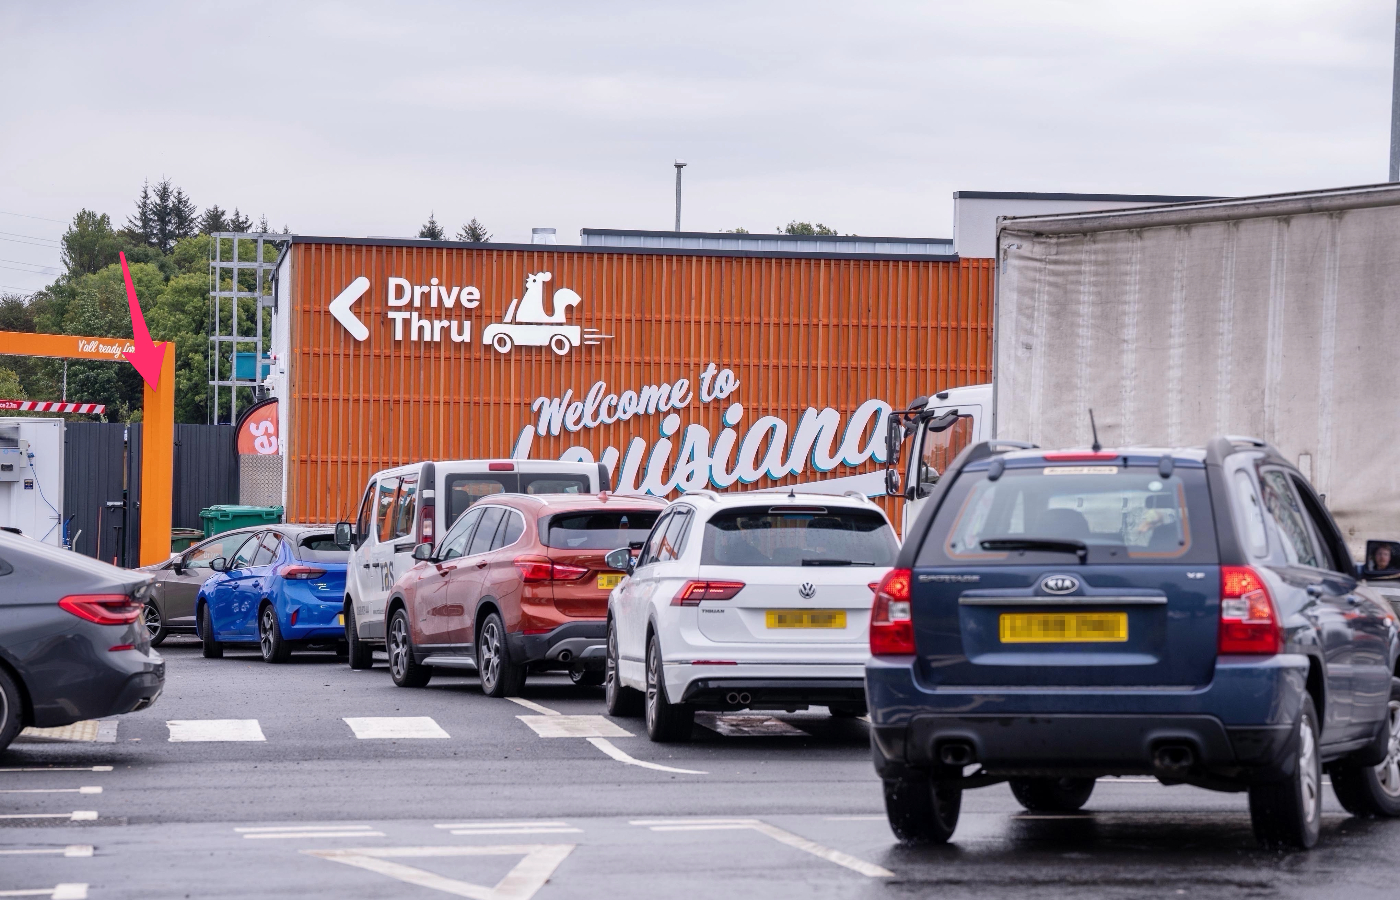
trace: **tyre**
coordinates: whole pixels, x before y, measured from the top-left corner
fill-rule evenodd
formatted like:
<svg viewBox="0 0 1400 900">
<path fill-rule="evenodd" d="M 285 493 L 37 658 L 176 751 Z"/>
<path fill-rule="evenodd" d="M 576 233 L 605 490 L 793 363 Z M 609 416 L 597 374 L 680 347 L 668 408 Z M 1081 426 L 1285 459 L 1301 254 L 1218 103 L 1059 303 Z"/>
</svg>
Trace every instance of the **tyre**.
<svg viewBox="0 0 1400 900">
<path fill-rule="evenodd" d="M 371 646 L 360 640 L 354 615 L 353 604 L 347 601 L 344 612 L 345 642 L 348 648 L 348 664 L 351 669 L 370 669 L 373 664 L 373 651 Z"/>
<path fill-rule="evenodd" d="M 398 687 L 422 687 L 427 685 L 432 675 L 432 668 L 416 662 L 409 627 L 407 613 L 402 607 L 394 611 L 390 621 L 387 638 L 387 649 L 392 680 Z"/>
<path fill-rule="evenodd" d="M 646 675 L 645 718 L 648 735 L 653 742 L 664 743 L 689 741 L 694 721 L 694 709 L 688 705 L 671 703 L 667 697 L 659 639 L 653 634 L 648 641 Z"/>
<path fill-rule="evenodd" d="M 608 625 L 607 649 L 603 683 L 606 712 L 609 716 L 634 718 L 643 714 L 643 695 L 634 689 L 623 686 L 618 679 L 618 644 L 614 622 L 609 618 Z"/>
<path fill-rule="evenodd" d="M 208 605 L 204 604 L 200 608 L 198 628 L 202 643 L 202 657 L 209 659 L 217 659 L 223 657 L 223 646 L 215 637 Z"/>
<path fill-rule="evenodd" d="M 918 778 L 884 779 L 883 786 L 887 817 L 892 831 L 901 842 L 912 844 L 944 844 L 951 838 L 959 819 L 962 792 L 960 788 L 941 786 L 927 780 Z"/>
<path fill-rule="evenodd" d="M 147 629 L 152 647 L 158 646 L 165 640 L 169 633 L 158 605 L 153 601 L 147 601 L 143 613 L 143 621 Z"/>
<path fill-rule="evenodd" d="M 1367 765 L 1342 761 L 1331 765 L 1330 771 L 1334 793 L 1343 807 L 1355 816 L 1370 818 L 1389 818 L 1400 817 L 1400 678 L 1391 680 L 1391 693 L 1384 727 L 1377 737 L 1377 743 L 1383 746 L 1384 757 L 1378 765 Z M 1376 756 L 1380 756 L 1382 748 L 1378 746 Z"/>
<path fill-rule="evenodd" d="M 606 672 L 602 669 L 570 669 L 569 674 L 572 684 L 582 687 L 595 687 L 603 684 Z"/>
<path fill-rule="evenodd" d="M 4 669 L 0 669 L 0 752 L 4 751 L 19 734 L 23 726 L 23 709 L 21 696 L 17 684 Z"/>
<path fill-rule="evenodd" d="M 526 678 L 526 669 L 524 665 L 512 663 L 503 623 L 498 613 L 492 612 L 483 622 L 477 642 L 478 654 L 478 671 L 483 692 L 488 696 L 499 698 L 519 695 Z"/>
<path fill-rule="evenodd" d="M 291 645 L 282 637 L 275 607 L 270 602 L 264 604 L 259 613 L 258 623 L 260 651 L 265 662 L 273 664 L 285 663 L 291 656 Z"/>
<path fill-rule="evenodd" d="M 1321 767 L 1318 749 L 1318 719 L 1311 698 L 1305 698 L 1302 710 L 1296 722 L 1290 771 L 1283 780 L 1253 785 L 1249 789 L 1249 804 L 1253 830 L 1257 839 L 1266 846 L 1308 849 L 1316 844 L 1320 832 L 1321 796 Z"/>
<path fill-rule="evenodd" d="M 1027 778 L 1029 779 L 1010 779 L 1010 787 L 1018 802 L 1030 812 L 1073 812 L 1082 808 L 1093 792 L 1096 782 L 1094 778 Z"/>
</svg>

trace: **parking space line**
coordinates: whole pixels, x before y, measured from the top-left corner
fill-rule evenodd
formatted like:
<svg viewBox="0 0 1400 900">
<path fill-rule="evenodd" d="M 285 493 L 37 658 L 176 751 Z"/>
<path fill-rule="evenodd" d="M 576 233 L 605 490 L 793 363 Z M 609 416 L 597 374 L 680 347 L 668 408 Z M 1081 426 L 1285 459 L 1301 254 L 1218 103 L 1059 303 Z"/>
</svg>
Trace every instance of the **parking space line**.
<svg viewBox="0 0 1400 900">
<path fill-rule="evenodd" d="M 562 715 L 561 713 L 529 700 L 517 697 L 507 697 L 506 699 L 546 716 L 558 716 Z"/>
<path fill-rule="evenodd" d="M 357 739 L 447 739 L 451 736 L 437 724 L 433 718 L 427 716 L 407 717 L 346 717 L 342 719 L 352 730 Z"/>
<path fill-rule="evenodd" d="M 605 716 L 599 715 L 572 715 L 568 716 L 555 714 L 551 716 L 517 716 L 518 719 L 528 725 L 541 738 L 597 737 L 634 737 Z"/>
<path fill-rule="evenodd" d="M 274 826 L 235 827 L 234 831 L 246 839 L 292 840 L 299 839 L 385 837 L 384 833 L 373 829 L 371 825 L 282 825 Z"/>
<path fill-rule="evenodd" d="M 64 847 L 25 849 L 0 850 L 0 855 L 60 855 L 70 858 L 92 857 L 94 848 L 90 845 L 68 845 Z"/>
<path fill-rule="evenodd" d="M 434 828 L 450 830 L 452 835 L 509 835 L 581 833 L 581 829 L 574 827 L 563 821 L 526 821 L 508 822 L 487 821 L 472 823 L 438 824 Z"/>
<path fill-rule="evenodd" d="M 0 897 L 17 897 L 46 896 L 56 900 L 86 900 L 88 884 L 84 883 L 60 883 L 53 888 L 24 890 L 10 890 L 0 891 Z"/>
<path fill-rule="evenodd" d="M 489 846 L 471 845 L 372 848 L 359 848 L 340 850 L 302 850 L 301 853 L 361 868 L 411 884 L 474 900 L 529 900 L 545 883 L 574 848 L 574 844 L 526 844 Z M 394 861 L 395 858 L 459 857 L 464 856 L 498 856 L 520 855 L 524 857 L 493 887 L 465 882 Z"/>
<path fill-rule="evenodd" d="M 56 789 L 8 789 L 0 790 L 0 794 L 38 794 L 61 793 L 98 794 L 102 793 L 102 788 L 99 786 L 84 786 L 78 788 Z"/>
<path fill-rule="evenodd" d="M 597 737 L 591 737 L 586 740 L 613 759 L 623 763 L 653 770 L 680 774 L 703 775 L 709 774 L 705 771 L 693 770 L 668 766 L 635 759 L 614 745 L 607 738 Z"/>
<path fill-rule="evenodd" d="M 0 768 L 0 773 L 39 772 L 73 771 L 92 772 L 113 772 L 113 766 L 107 765 L 100 766 L 91 766 L 71 767 L 59 766 L 37 767 L 14 767 Z"/>
<path fill-rule="evenodd" d="M 204 719 L 200 720 L 171 720 L 166 722 L 169 732 L 169 742 L 260 742 L 265 740 L 258 719 Z"/>
<path fill-rule="evenodd" d="M 96 811 L 74 811 L 69 813 L 25 814 L 6 814 L 0 815 L 0 820 L 41 819 L 59 818 L 74 821 L 92 821 L 98 818 Z"/>
<path fill-rule="evenodd" d="M 834 863 L 868 877 L 894 877 L 894 873 L 882 867 L 837 850 L 829 848 L 757 819 L 650 819 L 646 820 L 632 820 L 629 824 L 649 827 L 651 831 L 662 832 L 728 830 L 754 830 L 786 845 Z"/>
<path fill-rule="evenodd" d="M 830 816 L 823 817 L 823 821 L 887 821 L 887 816 L 882 814 L 858 815 Z"/>
</svg>

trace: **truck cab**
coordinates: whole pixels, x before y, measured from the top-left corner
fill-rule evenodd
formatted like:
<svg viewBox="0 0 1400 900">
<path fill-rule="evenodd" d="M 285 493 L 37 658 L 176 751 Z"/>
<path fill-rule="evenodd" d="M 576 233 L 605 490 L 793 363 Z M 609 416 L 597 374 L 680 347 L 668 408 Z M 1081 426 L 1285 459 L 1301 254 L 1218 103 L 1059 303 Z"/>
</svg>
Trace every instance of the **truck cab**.
<svg viewBox="0 0 1400 900">
<path fill-rule="evenodd" d="M 937 482 L 954 458 L 966 447 L 992 438 L 993 384 L 983 384 L 946 389 L 930 397 L 917 398 L 906 410 L 891 414 L 887 436 L 887 493 L 906 498 L 899 530 L 902 535 L 908 534 Z"/>
</svg>

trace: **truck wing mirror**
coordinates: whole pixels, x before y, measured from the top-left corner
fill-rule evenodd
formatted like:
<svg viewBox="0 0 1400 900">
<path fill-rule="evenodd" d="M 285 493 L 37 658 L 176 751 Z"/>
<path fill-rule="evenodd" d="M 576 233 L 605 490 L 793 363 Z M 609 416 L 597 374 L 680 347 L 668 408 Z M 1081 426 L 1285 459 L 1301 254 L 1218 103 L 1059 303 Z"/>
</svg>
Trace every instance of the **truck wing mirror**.
<svg viewBox="0 0 1400 900">
<path fill-rule="evenodd" d="M 354 536 L 351 524 L 348 522 L 338 522 L 335 526 L 334 537 L 335 543 L 341 547 L 347 547 L 351 546 Z"/>
</svg>

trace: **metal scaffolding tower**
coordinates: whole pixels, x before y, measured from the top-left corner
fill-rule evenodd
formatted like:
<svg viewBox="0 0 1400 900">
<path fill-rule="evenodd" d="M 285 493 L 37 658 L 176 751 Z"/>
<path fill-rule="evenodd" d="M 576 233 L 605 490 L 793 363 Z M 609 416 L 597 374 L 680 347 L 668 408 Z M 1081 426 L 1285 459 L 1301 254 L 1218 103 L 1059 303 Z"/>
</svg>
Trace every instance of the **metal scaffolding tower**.
<svg viewBox="0 0 1400 900">
<path fill-rule="evenodd" d="M 240 388 L 245 389 L 244 405 L 262 399 L 266 359 L 265 346 L 270 337 L 275 309 L 274 276 L 282 255 L 290 245 L 287 235 L 268 233 L 225 233 L 211 234 L 209 263 L 210 279 L 208 381 L 212 394 L 207 421 L 214 424 L 236 424 Z"/>
</svg>

